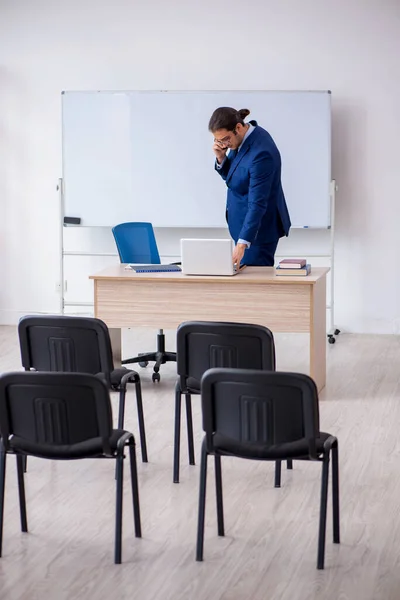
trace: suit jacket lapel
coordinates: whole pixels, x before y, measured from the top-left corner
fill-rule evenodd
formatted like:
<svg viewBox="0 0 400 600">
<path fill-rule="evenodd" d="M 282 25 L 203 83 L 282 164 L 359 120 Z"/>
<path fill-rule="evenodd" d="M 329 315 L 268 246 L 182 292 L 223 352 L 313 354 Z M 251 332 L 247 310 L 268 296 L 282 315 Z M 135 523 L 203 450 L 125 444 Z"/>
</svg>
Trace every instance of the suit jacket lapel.
<svg viewBox="0 0 400 600">
<path fill-rule="evenodd" d="M 243 145 L 239 153 L 236 154 L 231 163 L 228 175 L 226 181 L 227 182 L 229 181 L 240 162 L 245 155 L 248 151 L 250 147 L 251 146 L 247 144 L 246 146 Z"/>
</svg>

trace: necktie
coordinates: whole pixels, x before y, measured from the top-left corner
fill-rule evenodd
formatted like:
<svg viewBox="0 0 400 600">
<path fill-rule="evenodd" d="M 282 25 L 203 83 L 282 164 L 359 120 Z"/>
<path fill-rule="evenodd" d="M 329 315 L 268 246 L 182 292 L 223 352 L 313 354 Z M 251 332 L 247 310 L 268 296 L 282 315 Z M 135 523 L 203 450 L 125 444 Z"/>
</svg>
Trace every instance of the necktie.
<svg viewBox="0 0 400 600">
<path fill-rule="evenodd" d="M 231 163 L 233 162 L 236 157 L 238 151 L 236 150 L 232 150 L 229 155 Z"/>
</svg>

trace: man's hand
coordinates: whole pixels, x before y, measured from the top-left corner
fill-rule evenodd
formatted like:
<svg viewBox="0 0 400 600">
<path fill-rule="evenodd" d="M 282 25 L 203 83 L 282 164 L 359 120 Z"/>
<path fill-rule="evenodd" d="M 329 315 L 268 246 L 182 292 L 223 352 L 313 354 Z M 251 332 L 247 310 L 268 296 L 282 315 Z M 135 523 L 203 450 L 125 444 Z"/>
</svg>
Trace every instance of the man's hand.
<svg viewBox="0 0 400 600">
<path fill-rule="evenodd" d="M 228 148 L 216 142 L 215 142 L 213 146 L 213 150 L 216 156 L 216 157 L 218 164 L 221 164 L 224 160 L 225 159 Z"/>
<path fill-rule="evenodd" d="M 247 248 L 247 245 L 242 243 L 238 243 L 235 247 L 233 253 L 233 263 L 237 265 L 237 268 L 241 267 L 240 266 L 241 261 Z"/>
</svg>

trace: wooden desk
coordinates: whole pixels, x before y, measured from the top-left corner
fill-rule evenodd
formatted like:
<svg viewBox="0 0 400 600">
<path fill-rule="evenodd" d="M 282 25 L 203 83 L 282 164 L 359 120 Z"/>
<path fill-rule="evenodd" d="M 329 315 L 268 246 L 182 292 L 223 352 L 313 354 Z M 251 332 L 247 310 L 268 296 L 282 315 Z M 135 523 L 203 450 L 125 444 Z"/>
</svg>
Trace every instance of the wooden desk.
<svg viewBox="0 0 400 600">
<path fill-rule="evenodd" d="M 137 274 L 125 265 L 117 265 L 108 268 L 90 277 L 94 282 L 94 294 L 95 316 L 117 331 L 112 332 L 114 342 L 120 340 L 120 328 L 143 327 L 174 329 L 182 322 L 190 320 L 228 321 L 261 324 L 276 332 L 306 332 L 310 334 L 310 372 L 320 391 L 326 384 L 326 275 L 329 268 L 314 268 L 308 277 L 276 276 L 272 267 L 248 267 L 241 273 L 232 277 L 204 276 L 186 276 L 179 272 Z"/>
</svg>

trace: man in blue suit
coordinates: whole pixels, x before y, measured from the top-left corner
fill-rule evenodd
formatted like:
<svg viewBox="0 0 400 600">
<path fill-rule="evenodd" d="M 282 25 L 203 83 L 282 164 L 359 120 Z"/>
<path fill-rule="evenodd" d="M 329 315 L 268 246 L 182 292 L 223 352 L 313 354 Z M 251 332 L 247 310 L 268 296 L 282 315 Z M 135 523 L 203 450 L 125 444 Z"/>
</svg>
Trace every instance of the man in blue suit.
<svg viewBox="0 0 400 600">
<path fill-rule="evenodd" d="M 248 109 L 237 110 L 227 107 L 222 107 L 215 110 L 209 122 L 209 129 L 215 137 L 213 149 L 216 156 L 215 168 L 226 183 L 228 189 L 226 211 L 226 216 L 230 234 L 235 243 L 233 258 L 236 265 L 243 264 L 250 266 L 273 266 L 275 253 L 279 238 L 288 235 L 291 223 L 281 183 L 281 159 L 279 151 L 270 134 L 258 125 L 256 121 L 244 122 L 244 118 L 251 113 Z"/>
</svg>

